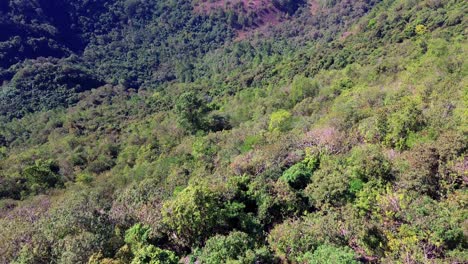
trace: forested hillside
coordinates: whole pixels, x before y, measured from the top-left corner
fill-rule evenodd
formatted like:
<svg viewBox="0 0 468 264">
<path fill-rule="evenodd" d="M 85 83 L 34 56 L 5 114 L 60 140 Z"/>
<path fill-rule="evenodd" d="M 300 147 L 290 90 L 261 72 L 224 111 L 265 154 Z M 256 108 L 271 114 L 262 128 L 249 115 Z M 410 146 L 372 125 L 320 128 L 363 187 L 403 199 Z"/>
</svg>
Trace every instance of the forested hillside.
<svg viewBox="0 0 468 264">
<path fill-rule="evenodd" d="M 212 0 L 155 0 L 4 0 L 0 2 L 0 263 L 87 263 L 92 264 L 203 263 L 468 263 L 468 131 L 467 2 L 462 0 Z"/>
</svg>

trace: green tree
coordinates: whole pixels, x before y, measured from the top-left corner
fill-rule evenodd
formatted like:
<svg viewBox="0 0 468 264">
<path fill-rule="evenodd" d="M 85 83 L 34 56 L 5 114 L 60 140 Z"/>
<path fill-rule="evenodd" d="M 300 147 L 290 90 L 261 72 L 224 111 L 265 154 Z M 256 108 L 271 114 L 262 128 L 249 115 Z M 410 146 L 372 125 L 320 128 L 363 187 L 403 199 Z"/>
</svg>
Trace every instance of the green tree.
<svg viewBox="0 0 468 264">
<path fill-rule="evenodd" d="M 157 247 L 153 245 L 149 244 L 148 239 L 151 232 L 150 227 L 141 225 L 142 224 L 137 224 L 125 232 L 125 242 L 129 245 L 134 256 L 130 264 L 174 264 L 178 263 L 178 258 L 174 252 L 168 250 L 164 250 Z"/>
<path fill-rule="evenodd" d="M 349 179 L 343 171 L 343 163 L 341 159 L 337 158 L 330 158 L 330 157 L 321 161 L 320 169 L 315 172 L 311 183 L 306 188 L 304 193 L 309 199 L 311 205 L 319 208 L 326 205 L 340 205 L 344 203 L 348 197 Z"/>
<path fill-rule="evenodd" d="M 270 131 L 274 131 L 283 132 L 289 129 L 291 125 L 291 118 L 292 116 L 290 112 L 286 110 L 282 109 L 272 113 L 270 116 L 269 129 Z"/>
<path fill-rule="evenodd" d="M 302 75 L 298 75 L 296 76 L 295 76 L 291 86 L 291 88 L 290 97 L 294 104 L 295 103 L 299 102 L 305 98 L 310 97 L 316 96 L 318 94 L 319 88 L 318 82 L 315 81 Z"/>
<path fill-rule="evenodd" d="M 302 189 L 306 187 L 310 180 L 314 171 L 318 168 L 319 163 L 319 159 L 316 155 L 312 157 L 307 157 L 302 161 L 292 166 L 285 171 L 280 178 L 280 179 L 285 181 L 292 187 L 296 189 Z"/>
<path fill-rule="evenodd" d="M 144 245 L 135 252 L 134 253 L 135 256 L 130 264 L 175 264 L 179 263 L 179 259 L 174 252 L 167 250 L 161 249 L 153 245 Z"/>
<path fill-rule="evenodd" d="M 386 144 L 401 150 L 407 148 L 407 141 L 410 134 L 420 130 L 424 123 L 424 119 L 420 104 L 414 100 L 409 98 L 404 98 L 401 102 L 401 104 L 397 111 L 393 113 L 388 117 L 387 126 L 387 134 L 385 138 Z"/>
<path fill-rule="evenodd" d="M 235 231 L 226 236 L 221 235 L 217 235 L 207 240 L 207 241 L 199 256 L 198 260 L 202 263 L 210 264 L 225 263 L 229 261 L 241 259 L 246 253 L 250 249 L 254 248 L 254 242 L 252 238 L 248 236 L 248 234 L 239 231 Z"/>
<path fill-rule="evenodd" d="M 222 204 L 217 193 L 204 186 L 189 186 L 177 194 L 175 198 L 164 203 L 162 210 L 162 220 L 175 240 L 174 243 L 184 246 L 199 245 L 213 232 L 214 228 L 224 222 L 224 214 L 222 210 Z"/>
<path fill-rule="evenodd" d="M 320 245 L 313 253 L 307 252 L 302 258 L 302 262 L 310 264 L 356 264 L 360 263 L 356 260 L 356 255 L 350 248 L 346 247 L 337 247 L 330 245 Z"/>
<path fill-rule="evenodd" d="M 268 235 L 268 242 L 271 248 L 275 253 L 275 255 L 282 259 L 285 262 L 297 262 L 302 255 L 309 251 L 313 251 L 318 246 L 318 242 L 313 233 L 309 232 L 308 227 L 302 221 L 289 219 L 275 226 Z"/>
<path fill-rule="evenodd" d="M 359 146 L 352 149 L 351 154 L 347 160 L 347 171 L 350 175 L 350 177 L 355 179 L 359 179 L 365 182 L 372 180 L 379 180 L 377 179 L 387 180 L 387 181 L 392 179 L 391 170 L 391 164 L 384 155 L 381 148 L 377 145 L 368 144 Z"/>
<path fill-rule="evenodd" d="M 34 165 L 26 167 L 23 172 L 23 175 L 26 179 L 27 189 L 32 193 L 36 194 L 44 191 L 57 185 L 61 183 L 61 178 L 59 174 L 59 168 L 55 161 L 51 160 L 47 160 L 45 161 L 41 160 L 37 160 Z"/>
<path fill-rule="evenodd" d="M 177 116 L 177 120 L 181 126 L 191 132 L 196 132 L 197 130 L 201 130 L 205 127 L 205 123 L 204 116 L 208 109 L 203 101 L 195 92 L 191 91 L 182 94 L 176 101 L 174 110 Z"/>
</svg>

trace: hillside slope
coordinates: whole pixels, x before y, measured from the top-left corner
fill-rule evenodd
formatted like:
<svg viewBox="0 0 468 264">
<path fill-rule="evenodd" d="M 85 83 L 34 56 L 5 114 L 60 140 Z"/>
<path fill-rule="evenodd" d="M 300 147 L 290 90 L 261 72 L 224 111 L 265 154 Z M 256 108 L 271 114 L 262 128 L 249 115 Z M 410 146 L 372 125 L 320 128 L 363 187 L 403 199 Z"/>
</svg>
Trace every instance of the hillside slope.
<svg viewBox="0 0 468 264">
<path fill-rule="evenodd" d="M 265 1 L 266 9 L 282 14 L 271 23 L 264 23 L 258 1 L 241 1 L 246 9 L 233 9 L 222 1 L 79 1 L 68 1 L 66 19 L 43 11 L 61 1 L 12 1 L 0 5 L 3 14 L 0 27 L 15 25 L 0 45 L 1 86 L 0 101 L 0 263 L 468 263 L 467 248 L 468 95 L 466 54 L 467 2 L 459 0 L 357 0 Z M 37 37 L 52 45 L 16 55 L 16 41 L 27 50 Z M 252 21 L 233 19 L 251 10 Z"/>
</svg>

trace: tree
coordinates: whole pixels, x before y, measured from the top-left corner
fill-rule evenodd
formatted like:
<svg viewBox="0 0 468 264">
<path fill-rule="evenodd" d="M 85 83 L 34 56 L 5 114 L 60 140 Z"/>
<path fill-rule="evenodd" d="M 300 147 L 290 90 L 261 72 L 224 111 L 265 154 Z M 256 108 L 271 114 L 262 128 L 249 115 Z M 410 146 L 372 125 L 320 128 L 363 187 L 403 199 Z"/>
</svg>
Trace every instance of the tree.
<svg viewBox="0 0 468 264">
<path fill-rule="evenodd" d="M 304 98 L 316 96 L 319 90 L 319 86 L 317 82 L 313 80 L 302 75 L 299 75 L 295 76 L 292 84 L 291 87 L 290 97 L 293 102 L 293 103 L 297 103 L 304 99 Z"/>
<path fill-rule="evenodd" d="M 274 131 L 283 132 L 289 129 L 291 124 L 291 118 L 292 116 L 290 112 L 286 110 L 282 109 L 272 113 L 270 116 L 269 129 L 270 131 Z"/>
<path fill-rule="evenodd" d="M 182 94 L 176 101 L 174 110 L 177 116 L 178 121 L 181 126 L 191 132 L 195 132 L 198 130 L 202 130 L 205 126 L 204 115 L 208 110 L 203 100 L 194 92 L 190 91 Z"/>
<path fill-rule="evenodd" d="M 135 14 L 136 13 L 140 3 L 141 3 L 140 0 L 126 0 L 124 3 L 125 12 L 129 18 L 132 18 Z"/>
<path fill-rule="evenodd" d="M 217 194 L 204 186 L 189 186 L 177 194 L 175 198 L 164 203 L 162 210 L 162 220 L 173 238 L 175 243 L 181 246 L 185 246 L 200 245 L 210 234 L 216 227 L 224 222 L 224 215 L 222 210 L 222 204 Z"/>
<path fill-rule="evenodd" d="M 41 160 L 37 160 L 34 165 L 28 167 L 23 170 L 23 175 L 26 179 L 27 183 L 27 187 L 30 192 L 36 194 L 44 191 L 50 188 L 54 187 L 61 182 L 61 178 L 59 174 L 59 168 L 57 164 L 52 160 L 47 160 L 45 161 Z"/>
<path fill-rule="evenodd" d="M 274 0 L 273 3 L 275 7 L 281 10 L 290 14 L 293 14 L 298 9 L 300 5 L 304 3 L 304 1 L 300 0 Z"/>
<path fill-rule="evenodd" d="M 336 158 L 328 158 L 321 160 L 320 169 L 315 172 L 311 183 L 306 188 L 304 192 L 309 199 L 311 205 L 319 208 L 326 205 L 341 205 L 348 197 L 349 179 L 343 171 L 341 160 Z"/>
<path fill-rule="evenodd" d="M 7 146 L 7 141 L 5 137 L 6 136 L 0 135 L 0 147 L 4 147 Z"/>
<path fill-rule="evenodd" d="M 347 160 L 347 170 L 350 177 L 355 179 L 359 179 L 365 182 L 372 180 L 376 180 L 380 179 L 388 181 L 392 179 L 391 170 L 391 164 L 387 159 L 382 152 L 381 148 L 377 145 L 366 144 L 368 145 L 364 145 L 358 146 L 352 149 L 350 157 Z"/>
<path fill-rule="evenodd" d="M 313 253 L 307 252 L 302 258 L 302 262 L 310 264 L 333 264 L 337 263 L 344 264 L 356 264 L 360 263 L 356 259 L 356 255 L 350 248 L 346 247 L 337 247 L 330 245 L 320 245 Z"/>
<path fill-rule="evenodd" d="M 429 195 L 435 198 L 439 196 L 440 188 L 439 159 L 439 155 L 436 148 L 428 144 L 421 144 L 414 147 L 410 152 L 406 153 L 406 159 L 411 167 L 405 168 L 404 172 L 400 172 L 399 185 L 406 189 L 418 191 L 418 192 Z"/>
<path fill-rule="evenodd" d="M 179 259 L 174 252 L 168 250 L 164 250 L 157 247 L 153 245 L 149 244 L 148 240 L 151 230 L 148 226 L 144 226 L 140 224 L 137 224 L 125 232 L 125 242 L 129 245 L 134 256 L 133 260 L 130 262 L 133 264 L 177 264 Z"/>
<path fill-rule="evenodd" d="M 238 260 L 243 257 L 248 250 L 254 248 L 254 242 L 252 238 L 248 236 L 248 234 L 239 231 L 235 231 L 226 236 L 221 235 L 217 235 L 207 240 L 207 241 L 199 256 L 198 260 L 202 263 L 212 264 L 221 263 L 225 263 L 231 260 Z"/>
<path fill-rule="evenodd" d="M 319 158 L 315 156 L 311 157 L 308 157 L 302 161 L 292 166 L 284 172 L 280 178 L 288 183 L 292 187 L 296 189 L 301 189 L 305 188 L 307 184 L 308 184 L 313 173 L 317 168 L 319 164 Z"/>
<path fill-rule="evenodd" d="M 134 253 L 135 256 L 130 264 L 179 264 L 179 259 L 174 252 L 167 250 L 161 249 L 153 245 L 145 245 L 135 252 Z"/>
<path fill-rule="evenodd" d="M 387 122 L 387 134 L 385 138 L 386 144 L 390 146 L 395 147 L 400 150 L 408 148 L 407 141 L 410 134 L 415 132 L 419 130 L 424 123 L 423 112 L 422 112 L 420 104 L 414 100 L 408 98 L 404 98 L 401 102 L 402 105 L 400 105 L 399 110 L 390 115 Z"/>
<path fill-rule="evenodd" d="M 300 257 L 305 253 L 309 251 L 313 251 L 318 245 L 318 242 L 313 233 L 309 232 L 308 227 L 301 220 L 295 220 L 289 219 L 277 225 L 273 228 L 268 236 L 268 243 L 277 256 L 286 263 L 293 262 L 297 262 Z"/>
</svg>

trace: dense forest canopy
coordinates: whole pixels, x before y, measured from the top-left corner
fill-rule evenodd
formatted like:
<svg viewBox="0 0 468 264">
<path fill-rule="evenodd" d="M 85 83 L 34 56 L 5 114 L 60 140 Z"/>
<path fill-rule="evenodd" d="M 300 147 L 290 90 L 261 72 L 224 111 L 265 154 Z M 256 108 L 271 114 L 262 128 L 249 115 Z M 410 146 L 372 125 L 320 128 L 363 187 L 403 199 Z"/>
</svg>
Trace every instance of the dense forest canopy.
<svg viewBox="0 0 468 264">
<path fill-rule="evenodd" d="M 462 0 L 157 0 L 0 0 L 0 263 L 87 263 L 91 264 L 206 263 L 468 263 L 468 229 L 468 156 L 467 21 L 468 3 Z"/>
</svg>

